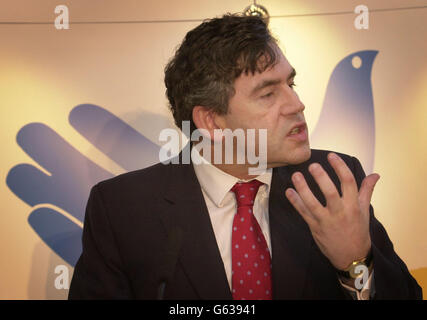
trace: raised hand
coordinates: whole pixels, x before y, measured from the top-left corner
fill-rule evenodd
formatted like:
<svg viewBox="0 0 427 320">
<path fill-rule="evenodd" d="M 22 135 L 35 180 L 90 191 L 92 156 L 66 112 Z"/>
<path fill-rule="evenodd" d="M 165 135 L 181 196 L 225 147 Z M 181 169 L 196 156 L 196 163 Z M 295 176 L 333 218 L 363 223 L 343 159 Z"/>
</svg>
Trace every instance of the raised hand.
<svg viewBox="0 0 427 320">
<path fill-rule="evenodd" d="M 353 173 L 341 158 L 334 153 L 328 153 L 328 160 L 339 178 L 341 185 L 342 197 L 338 191 L 333 182 L 319 163 L 312 163 L 308 169 L 326 198 L 326 206 L 322 205 L 310 190 L 304 177 L 300 172 L 295 172 L 292 176 L 292 180 L 296 189 L 288 188 L 284 194 L 307 223 L 315 241 L 322 252 L 336 268 L 342 270 L 349 266 L 352 261 L 366 257 L 371 247 L 371 240 L 369 230 L 369 207 L 374 187 L 380 176 L 376 174 L 371 174 L 364 179 L 359 191 Z"/>
</svg>

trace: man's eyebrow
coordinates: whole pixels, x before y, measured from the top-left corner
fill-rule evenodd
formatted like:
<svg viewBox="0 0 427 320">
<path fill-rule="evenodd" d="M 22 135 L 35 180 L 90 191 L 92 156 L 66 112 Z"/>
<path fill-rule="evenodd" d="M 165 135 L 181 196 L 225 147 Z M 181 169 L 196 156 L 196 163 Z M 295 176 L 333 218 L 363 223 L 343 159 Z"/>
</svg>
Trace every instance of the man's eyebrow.
<svg viewBox="0 0 427 320">
<path fill-rule="evenodd" d="M 281 80 L 283 79 L 267 79 L 269 80 L 265 80 L 260 83 L 253 89 L 252 90 L 250 94 L 252 96 L 254 95 L 261 90 L 266 87 L 278 84 L 283 81 Z M 291 72 L 288 76 L 286 80 L 287 81 L 288 81 L 296 76 L 296 71 L 293 67 Z"/>
<path fill-rule="evenodd" d="M 296 71 L 293 67 L 292 70 L 287 79 L 288 80 L 289 80 L 295 77 L 296 75 Z"/>
</svg>

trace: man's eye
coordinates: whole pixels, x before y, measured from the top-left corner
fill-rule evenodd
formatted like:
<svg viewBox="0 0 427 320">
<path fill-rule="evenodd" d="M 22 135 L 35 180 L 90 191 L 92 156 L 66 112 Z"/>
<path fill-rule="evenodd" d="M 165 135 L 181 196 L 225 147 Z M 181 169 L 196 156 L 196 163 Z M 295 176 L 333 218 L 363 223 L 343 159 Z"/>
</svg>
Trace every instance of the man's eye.
<svg viewBox="0 0 427 320">
<path fill-rule="evenodd" d="M 289 87 L 292 89 L 297 85 L 293 82 L 289 84 Z"/>
<path fill-rule="evenodd" d="M 268 98 L 272 96 L 274 92 L 270 92 L 266 94 L 262 96 L 260 97 L 262 98 Z"/>
</svg>

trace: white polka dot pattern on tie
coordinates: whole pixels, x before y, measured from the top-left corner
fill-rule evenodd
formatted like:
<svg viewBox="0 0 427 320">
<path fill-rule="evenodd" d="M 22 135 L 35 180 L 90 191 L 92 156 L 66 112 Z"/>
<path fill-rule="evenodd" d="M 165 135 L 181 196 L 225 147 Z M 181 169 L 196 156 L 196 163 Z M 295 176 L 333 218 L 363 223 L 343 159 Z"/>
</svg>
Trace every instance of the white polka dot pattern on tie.
<svg viewBox="0 0 427 320">
<path fill-rule="evenodd" d="M 255 179 L 248 183 L 238 183 L 231 189 L 235 193 L 237 204 L 237 212 L 233 220 L 232 245 L 232 287 L 233 299 L 237 300 L 250 299 L 257 299 L 268 300 L 272 299 L 271 288 L 271 260 L 267 244 L 263 234 L 253 214 L 253 206 L 254 200 L 259 188 L 263 184 Z"/>
</svg>

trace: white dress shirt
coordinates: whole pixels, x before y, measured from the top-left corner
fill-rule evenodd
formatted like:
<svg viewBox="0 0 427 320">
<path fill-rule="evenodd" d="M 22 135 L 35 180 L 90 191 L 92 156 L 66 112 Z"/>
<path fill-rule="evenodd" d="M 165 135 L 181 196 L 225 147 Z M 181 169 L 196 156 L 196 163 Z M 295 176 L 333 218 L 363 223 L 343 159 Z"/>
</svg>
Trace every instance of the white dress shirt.
<svg viewBox="0 0 427 320">
<path fill-rule="evenodd" d="M 232 244 L 232 228 L 234 216 L 237 211 L 237 204 L 234 193 L 230 189 L 238 182 L 247 182 L 251 180 L 241 180 L 221 170 L 213 165 L 200 155 L 196 148 L 192 148 L 191 154 L 193 161 L 195 173 L 200 184 L 207 207 L 214 232 L 225 270 L 229 286 L 231 289 L 232 273 L 232 254 L 231 250 Z M 253 213 L 263 233 L 271 255 L 272 254 L 269 224 L 268 203 L 272 177 L 272 169 L 268 169 L 263 173 L 255 178 L 264 184 L 259 189 L 254 202 Z M 369 299 L 369 291 L 372 275 L 371 274 L 368 281 L 360 292 L 340 282 L 350 293 L 356 299 L 361 300 L 365 300 Z M 194 162 L 201 163 L 197 166 Z"/>
</svg>

